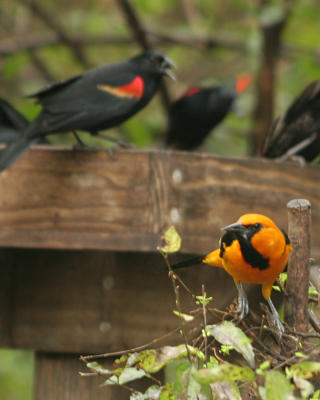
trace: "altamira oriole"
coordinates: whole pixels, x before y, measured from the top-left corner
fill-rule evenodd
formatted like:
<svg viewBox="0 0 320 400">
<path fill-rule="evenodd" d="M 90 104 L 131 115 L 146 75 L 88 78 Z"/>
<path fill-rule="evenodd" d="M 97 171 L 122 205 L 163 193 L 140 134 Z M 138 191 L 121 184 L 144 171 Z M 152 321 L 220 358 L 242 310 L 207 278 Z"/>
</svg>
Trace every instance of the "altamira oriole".
<svg viewBox="0 0 320 400">
<path fill-rule="evenodd" d="M 240 320 L 244 318 L 248 313 L 249 309 L 247 297 L 242 285 L 243 282 L 257 284 L 262 284 L 262 295 L 267 301 L 271 310 L 274 324 L 281 336 L 284 331 L 284 329 L 276 309 L 271 300 L 271 295 L 272 287 L 276 279 L 286 266 L 292 247 L 286 233 L 281 229 L 269 218 L 260 214 L 244 214 L 236 222 L 221 229 L 225 232 L 220 240 L 219 248 L 202 256 L 183 261 L 173 265 L 172 269 L 186 267 L 200 263 L 204 263 L 209 265 L 224 268 L 232 277 L 238 290 L 238 307 L 237 311 L 240 315 Z"/>
</svg>

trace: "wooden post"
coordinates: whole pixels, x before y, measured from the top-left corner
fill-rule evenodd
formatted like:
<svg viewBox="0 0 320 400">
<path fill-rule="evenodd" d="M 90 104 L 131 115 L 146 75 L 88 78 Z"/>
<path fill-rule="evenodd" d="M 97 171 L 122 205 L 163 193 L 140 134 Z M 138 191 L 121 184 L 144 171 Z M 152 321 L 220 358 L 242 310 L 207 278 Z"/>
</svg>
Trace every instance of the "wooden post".
<svg viewBox="0 0 320 400">
<path fill-rule="evenodd" d="M 309 272 L 311 225 L 311 205 L 308 200 L 300 199 L 290 200 L 287 205 L 288 211 L 288 234 L 293 247 L 288 266 L 288 275 L 286 287 L 287 294 L 285 304 L 285 319 L 289 326 L 300 332 L 308 332 L 308 298 Z"/>
</svg>

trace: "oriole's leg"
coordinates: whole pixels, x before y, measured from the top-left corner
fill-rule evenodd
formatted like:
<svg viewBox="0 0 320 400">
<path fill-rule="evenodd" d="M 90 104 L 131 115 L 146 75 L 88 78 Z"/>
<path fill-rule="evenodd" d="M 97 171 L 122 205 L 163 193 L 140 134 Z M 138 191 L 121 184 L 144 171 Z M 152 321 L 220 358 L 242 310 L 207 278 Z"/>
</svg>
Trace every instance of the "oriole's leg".
<svg viewBox="0 0 320 400">
<path fill-rule="evenodd" d="M 272 316 L 273 322 L 275 326 L 279 333 L 280 337 L 281 337 L 284 332 L 284 328 L 280 320 L 279 314 L 278 313 L 270 297 L 269 297 L 266 299 L 268 303 L 272 313 Z"/>
<path fill-rule="evenodd" d="M 267 301 L 269 305 L 272 315 L 273 322 L 280 336 L 281 337 L 284 331 L 284 328 L 280 320 L 279 314 L 278 313 L 271 299 L 271 294 L 273 282 L 269 282 L 271 283 L 266 283 L 262 285 L 262 293 L 264 297 Z"/>
<path fill-rule="evenodd" d="M 249 306 L 247 296 L 245 291 L 241 282 L 236 282 L 236 286 L 238 291 L 238 304 L 237 313 L 241 314 L 239 316 L 240 322 L 249 312 Z"/>
</svg>

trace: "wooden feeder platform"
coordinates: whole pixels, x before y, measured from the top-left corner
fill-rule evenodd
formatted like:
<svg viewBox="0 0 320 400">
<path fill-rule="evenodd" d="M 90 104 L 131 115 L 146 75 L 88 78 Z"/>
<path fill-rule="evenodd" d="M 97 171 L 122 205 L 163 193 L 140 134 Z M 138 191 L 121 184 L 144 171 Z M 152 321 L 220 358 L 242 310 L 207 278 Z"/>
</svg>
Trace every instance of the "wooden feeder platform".
<svg viewBox="0 0 320 400">
<path fill-rule="evenodd" d="M 5 347 L 35 350 L 36 354 L 35 400 L 128 399 L 128 393 L 117 387 L 98 388 L 102 379 L 80 377 L 77 371 L 86 369 L 78 360 L 79 354 L 112 352 L 141 345 L 178 327 L 177 317 L 173 315 L 174 297 L 163 259 L 156 250 L 163 232 L 173 223 L 182 238 L 182 253 L 200 254 L 217 247 L 222 227 L 233 222 L 241 215 L 248 212 L 264 213 L 272 218 L 282 227 L 287 228 L 286 202 L 294 198 L 306 198 L 312 203 L 312 257 L 320 259 L 320 235 L 316 234 L 320 223 L 320 165 L 304 166 L 258 159 L 232 159 L 203 154 L 166 151 L 117 150 L 112 157 L 107 151 L 75 151 L 59 148 L 38 146 L 25 153 L 12 167 L 0 174 L 0 244 L 1 248 L 0 287 L 0 346 Z M 217 299 L 217 306 L 225 308 L 236 296 L 232 280 L 224 271 L 201 266 L 181 273 L 194 292 L 201 294 L 201 284 L 205 282 L 207 292 Z M 192 306 L 192 299 L 182 299 L 184 307 Z"/>
</svg>

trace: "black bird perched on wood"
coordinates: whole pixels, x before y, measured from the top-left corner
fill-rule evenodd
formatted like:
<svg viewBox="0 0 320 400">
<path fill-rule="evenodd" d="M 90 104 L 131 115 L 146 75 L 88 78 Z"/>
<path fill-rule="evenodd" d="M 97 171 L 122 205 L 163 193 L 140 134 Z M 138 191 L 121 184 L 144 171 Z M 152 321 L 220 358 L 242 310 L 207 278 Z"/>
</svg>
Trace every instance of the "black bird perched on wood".
<svg viewBox="0 0 320 400">
<path fill-rule="evenodd" d="M 313 161 L 320 153 L 320 79 L 308 85 L 300 95 L 290 106 L 285 113 L 274 122 L 266 136 L 262 151 L 262 155 L 268 158 L 286 158 L 290 156 L 298 156 L 302 157 L 309 162 Z"/>
<path fill-rule="evenodd" d="M 251 78 L 247 76 L 239 76 L 234 87 L 221 86 L 204 88 L 194 87 L 185 92 L 184 95 L 170 106 L 168 120 L 168 127 L 166 135 L 166 146 L 182 150 L 193 150 L 201 145 L 212 129 L 222 122 L 232 109 L 237 95 L 243 92 L 251 82 Z"/>
<path fill-rule="evenodd" d="M 157 51 L 149 50 L 140 55 L 125 61 L 91 69 L 82 74 L 51 85 L 28 97 L 35 98 L 42 106 L 42 110 L 34 121 L 25 128 L 23 134 L 13 143 L 8 145 L 0 154 L 0 170 L 7 168 L 33 143 L 39 140 L 39 138 L 52 133 L 58 133 L 77 130 L 86 131 L 94 135 L 98 135 L 99 131 L 119 125 L 147 105 L 159 87 L 162 77 L 166 75 L 175 78 L 169 69 L 174 65 L 165 55 Z"/>
</svg>

